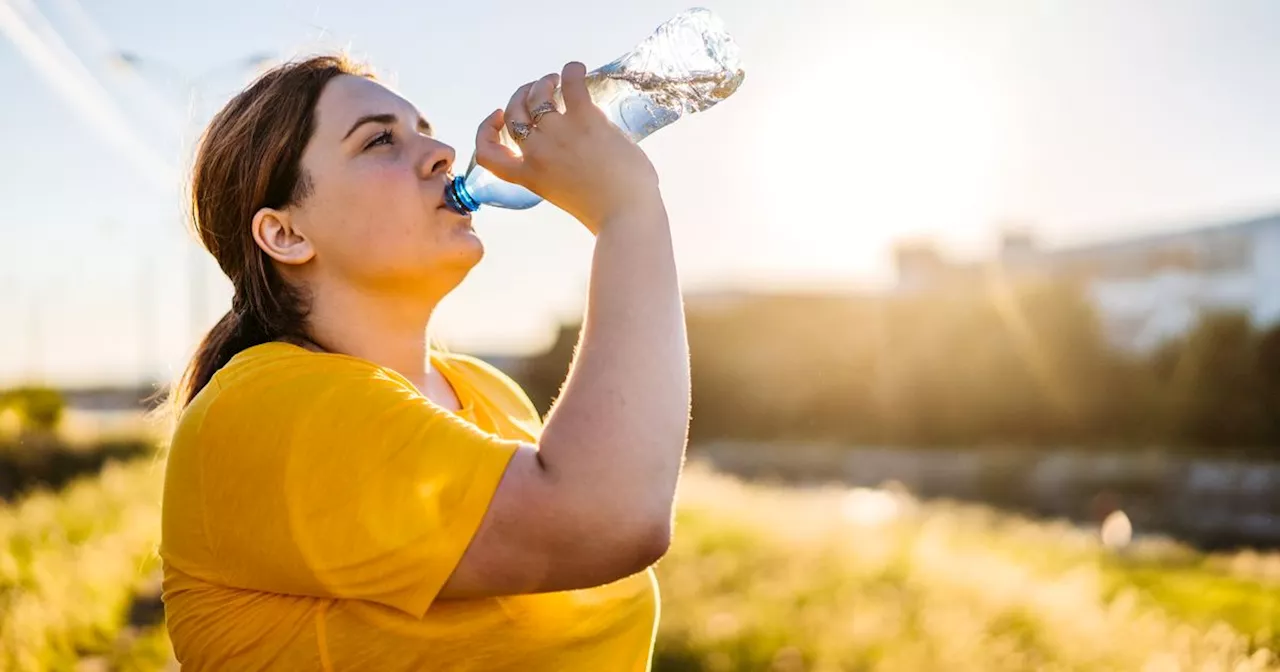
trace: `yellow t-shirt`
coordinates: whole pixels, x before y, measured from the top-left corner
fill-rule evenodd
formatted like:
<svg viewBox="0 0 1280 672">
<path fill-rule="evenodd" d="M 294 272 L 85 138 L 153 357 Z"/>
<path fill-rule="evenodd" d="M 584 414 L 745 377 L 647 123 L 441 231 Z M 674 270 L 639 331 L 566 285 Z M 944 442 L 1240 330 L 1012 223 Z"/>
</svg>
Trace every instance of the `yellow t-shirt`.
<svg viewBox="0 0 1280 672">
<path fill-rule="evenodd" d="M 235 356 L 185 410 L 176 430 L 167 467 L 163 507 L 164 601 L 169 632 L 184 672 L 211 670 L 577 670 L 630 672 L 648 670 L 658 606 L 652 570 L 594 589 L 471 600 L 434 599 L 465 551 L 519 442 L 534 443 L 541 429 L 538 414 L 517 384 L 479 359 L 441 354 L 432 360 L 454 388 L 464 408 L 456 413 L 430 402 L 399 374 L 361 359 L 270 342 Z"/>
</svg>

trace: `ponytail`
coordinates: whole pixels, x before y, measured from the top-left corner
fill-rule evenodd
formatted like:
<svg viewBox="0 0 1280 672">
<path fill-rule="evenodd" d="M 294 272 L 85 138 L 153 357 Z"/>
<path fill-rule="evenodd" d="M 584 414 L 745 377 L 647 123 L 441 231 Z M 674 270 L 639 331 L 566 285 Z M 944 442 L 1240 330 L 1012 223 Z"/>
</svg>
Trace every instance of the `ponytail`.
<svg viewBox="0 0 1280 672">
<path fill-rule="evenodd" d="M 175 402 L 178 409 L 183 409 L 208 385 L 214 374 L 224 366 L 237 354 L 251 347 L 269 342 L 275 338 L 250 311 L 244 310 L 237 302 L 233 302 L 233 308 L 220 319 L 203 338 L 177 386 Z"/>
</svg>

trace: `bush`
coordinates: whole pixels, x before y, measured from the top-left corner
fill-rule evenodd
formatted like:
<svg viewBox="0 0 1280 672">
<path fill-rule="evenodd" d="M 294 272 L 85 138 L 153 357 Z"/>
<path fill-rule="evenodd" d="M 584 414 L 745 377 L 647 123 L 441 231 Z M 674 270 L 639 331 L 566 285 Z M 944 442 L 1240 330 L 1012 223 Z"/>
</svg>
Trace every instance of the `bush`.
<svg viewBox="0 0 1280 672">
<path fill-rule="evenodd" d="M 76 478 L 97 473 L 110 461 L 125 461 L 152 454 L 156 451 L 155 445 L 144 439 L 102 441 L 84 446 L 69 445 L 47 436 L 42 442 L 21 441 L 6 442 L 0 438 L 0 499 L 9 499 L 38 487 L 58 490 Z"/>
<path fill-rule="evenodd" d="M 62 394 L 56 389 L 38 386 L 19 387 L 6 392 L 0 392 L 0 413 L 7 409 L 17 413 L 22 433 L 32 433 L 51 434 L 56 431 L 64 414 L 66 403 Z"/>
</svg>

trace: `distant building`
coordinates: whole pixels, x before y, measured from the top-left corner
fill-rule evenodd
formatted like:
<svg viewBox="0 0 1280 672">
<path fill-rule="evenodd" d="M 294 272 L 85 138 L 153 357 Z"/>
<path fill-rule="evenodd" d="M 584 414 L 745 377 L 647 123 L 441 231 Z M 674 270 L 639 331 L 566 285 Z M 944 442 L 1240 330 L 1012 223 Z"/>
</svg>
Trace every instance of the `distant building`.
<svg viewBox="0 0 1280 672">
<path fill-rule="evenodd" d="M 61 391 L 69 410 L 97 413 L 146 410 L 152 408 L 163 398 L 163 390 L 150 385 L 140 386 L 113 386 L 68 388 Z"/>
<path fill-rule="evenodd" d="M 1230 310 L 1248 313 L 1256 325 L 1265 326 L 1280 322 L 1280 213 L 1251 220 L 1067 248 L 1040 249 L 1027 231 L 1008 232 L 1003 238 L 998 259 L 982 263 L 952 263 L 924 243 L 903 244 L 896 252 L 899 292 L 927 291 L 959 282 L 980 280 L 994 267 L 1010 278 L 1047 277 L 1082 281 L 1101 317 L 1107 338 L 1118 347 L 1144 353 L 1187 331 L 1205 311 Z"/>
</svg>

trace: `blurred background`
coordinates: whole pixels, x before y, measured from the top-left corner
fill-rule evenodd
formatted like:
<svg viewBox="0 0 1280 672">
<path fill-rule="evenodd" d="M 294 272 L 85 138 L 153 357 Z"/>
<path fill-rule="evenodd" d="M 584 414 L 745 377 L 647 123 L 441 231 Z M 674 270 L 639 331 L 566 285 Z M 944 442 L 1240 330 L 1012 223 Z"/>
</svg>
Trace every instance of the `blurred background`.
<svg viewBox="0 0 1280 672">
<path fill-rule="evenodd" d="M 676 546 L 659 567 L 664 603 L 654 670 L 1280 670 L 1280 122 L 1280 5 L 1268 0 L 977 0 L 960 4 L 941 0 L 726 0 L 712 5 L 741 46 L 747 79 L 735 96 L 644 141 L 663 181 L 686 298 L 695 390 L 690 465 L 680 498 Z M 265 0 L 196 4 L 138 0 L 0 0 L 0 670 L 174 670 L 158 595 L 159 498 L 166 425 L 146 416 L 185 364 L 199 338 L 230 305 L 229 284 L 187 231 L 183 181 L 199 131 L 218 107 L 262 69 L 294 56 L 341 49 L 367 62 L 417 106 L 466 162 L 476 124 L 517 86 L 576 59 L 596 67 L 626 51 L 686 5 L 674 0 L 420 3 Z M 516 378 L 545 413 L 564 379 L 580 324 L 592 239 L 564 214 L 547 204 L 526 212 L 481 211 L 475 219 L 487 257 L 440 310 L 432 330 L 450 349 L 483 357 Z"/>
</svg>

